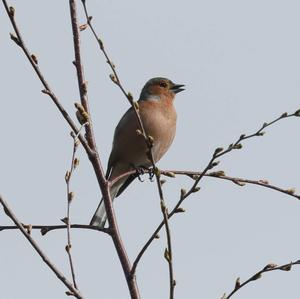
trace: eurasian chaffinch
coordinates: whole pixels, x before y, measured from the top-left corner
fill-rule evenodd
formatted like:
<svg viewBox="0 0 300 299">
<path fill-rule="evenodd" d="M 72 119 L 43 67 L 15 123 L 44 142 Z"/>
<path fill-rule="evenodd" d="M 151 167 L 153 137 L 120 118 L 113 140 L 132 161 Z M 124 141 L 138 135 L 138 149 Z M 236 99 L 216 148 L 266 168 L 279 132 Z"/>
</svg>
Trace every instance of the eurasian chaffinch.
<svg viewBox="0 0 300 299">
<path fill-rule="evenodd" d="M 182 84 L 175 84 L 170 80 L 165 78 L 157 77 L 149 80 L 142 89 L 138 102 L 139 112 L 146 134 L 152 136 L 154 141 L 152 151 L 155 162 L 159 161 L 169 148 L 175 136 L 177 115 L 173 103 L 176 94 L 184 90 Z M 147 156 L 147 146 L 145 140 L 136 133 L 139 126 L 133 107 L 130 107 L 120 120 L 115 130 L 112 148 L 107 167 L 106 178 L 111 181 L 118 177 L 122 174 L 140 167 L 148 168 L 152 165 Z M 112 200 L 121 194 L 137 176 L 135 175 L 128 175 L 120 179 L 111 187 L 110 191 Z M 99 204 L 90 224 L 98 227 L 103 228 L 107 219 L 103 198 Z"/>
</svg>

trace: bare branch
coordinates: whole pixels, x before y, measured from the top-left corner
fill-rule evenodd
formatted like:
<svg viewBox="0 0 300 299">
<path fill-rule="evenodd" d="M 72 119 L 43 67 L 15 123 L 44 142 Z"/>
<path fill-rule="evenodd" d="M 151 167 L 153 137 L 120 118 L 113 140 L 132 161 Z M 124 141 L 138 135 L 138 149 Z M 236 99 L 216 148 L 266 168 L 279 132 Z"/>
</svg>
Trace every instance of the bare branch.
<svg viewBox="0 0 300 299">
<path fill-rule="evenodd" d="M 228 296 L 227 297 L 225 293 L 222 297 L 222 299 L 228 299 L 230 298 L 243 287 L 250 283 L 251 282 L 256 281 L 256 280 L 261 278 L 263 273 L 269 272 L 277 270 L 286 271 L 290 271 L 294 265 L 298 265 L 300 264 L 300 260 L 297 260 L 297 261 L 286 264 L 280 265 L 280 266 L 273 263 L 271 263 L 267 264 L 264 268 L 253 275 L 242 283 L 240 282 L 240 278 L 237 278 L 236 280 L 234 289 L 230 292 Z"/>
<path fill-rule="evenodd" d="M 23 224 L 22 222 L 22 226 L 27 230 L 31 230 L 34 229 L 40 230 L 41 234 L 44 235 L 51 231 L 61 229 L 67 229 L 67 225 L 39 225 Z M 105 233 L 109 235 L 111 234 L 111 230 L 109 228 L 105 228 L 101 229 L 95 226 L 83 224 L 71 224 L 70 227 L 71 228 L 83 229 L 99 231 Z M 18 226 L 0 226 L 0 231 L 8 230 L 12 230 L 19 229 Z"/>
<path fill-rule="evenodd" d="M 282 113 L 281 115 L 268 123 L 266 122 L 255 132 L 247 135 L 245 134 L 240 135 L 240 137 L 233 143 L 229 145 L 227 149 L 220 148 L 218 149 L 222 149 L 217 153 L 216 158 L 218 158 L 236 149 L 240 149 L 242 148 L 242 144 L 241 142 L 254 137 L 259 137 L 264 135 L 265 133 L 266 132 L 262 131 L 281 120 L 295 116 L 298 117 L 300 116 L 300 109 L 292 113 L 288 114 L 287 112 Z"/>
<path fill-rule="evenodd" d="M 57 269 L 47 256 L 38 245 L 32 237 L 31 238 L 30 232 L 27 231 L 22 224 L 15 215 L 1 195 L 0 196 L 0 202 L 3 207 L 6 214 L 15 224 L 16 226 L 22 233 L 32 246 L 46 264 L 55 274 L 60 281 L 69 289 L 70 293 L 70 295 L 72 295 L 79 299 L 83 299 L 85 298 L 81 295 L 79 290 L 74 287 L 70 281 Z"/>
<path fill-rule="evenodd" d="M 74 264 L 73 259 L 71 253 L 72 246 L 71 239 L 71 225 L 70 208 L 74 195 L 74 193 L 70 191 L 70 183 L 73 173 L 75 169 L 79 163 L 79 161 L 75 156 L 79 144 L 79 140 L 78 140 L 76 135 L 72 132 L 71 131 L 71 135 L 73 139 L 73 147 L 71 163 L 70 169 L 66 172 L 65 176 L 65 180 L 67 189 L 67 215 L 65 219 L 65 222 L 67 226 L 67 244 L 65 248 L 68 256 L 70 267 L 73 283 L 75 288 L 78 289 L 76 282 L 75 275 Z"/>
<path fill-rule="evenodd" d="M 84 70 L 81 57 L 80 40 L 79 26 L 78 22 L 76 8 L 76 0 L 70 0 L 69 3 L 72 28 L 73 36 L 73 40 L 75 56 L 75 63 L 77 74 L 78 84 L 81 102 L 83 107 L 89 116 L 89 125 L 85 126 L 86 132 L 86 137 L 88 141 L 90 147 L 94 150 L 96 149 L 96 143 L 93 131 L 92 122 L 90 112 L 88 99 L 87 92 L 87 83 L 84 76 Z"/>
<path fill-rule="evenodd" d="M 285 113 L 268 123 L 264 123 L 261 128 L 254 133 L 248 135 L 242 134 L 237 140 L 237 141 L 229 145 L 227 149 L 220 148 L 216 148 L 210 160 L 205 168 L 202 172 L 192 173 L 195 180 L 190 189 L 186 192 L 181 192 L 180 199 L 172 210 L 168 215 L 168 218 L 171 218 L 178 210 L 185 199 L 192 194 L 200 190 L 199 183 L 202 178 L 207 175 L 208 171 L 217 166 L 220 162 L 215 160 L 235 149 L 241 149 L 243 141 L 251 138 L 264 135 L 263 129 L 264 129 L 283 119 L 288 118 L 293 116 L 300 117 L 300 109 L 291 114 Z M 132 274 L 134 274 L 137 266 L 141 258 L 145 252 L 152 242 L 156 237 L 161 228 L 166 224 L 162 221 L 155 230 L 138 254 L 133 264 L 132 270 Z M 274 186 L 270 186 L 264 182 L 252 181 L 248 180 L 244 183 L 250 183 L 258 185 L 279 191 L 297 198 L 299 199 L 299 196 L 295 194 L 293 189 L 284 190 L 280 188 Z M 208 176 L 224 179 L 224 176 L 216 175 L 216 172 Z M 227 180 L 231 180 L 235 183 L 243 181 L 236 178 L 231 179 L 227 176 Z M 175 173 L 171 171 L 168 171 L 163 174 L 170 176 L 175 176 Z"/>
<path fill-rule="evenodd" d="M 50 86 L 44 77 L 37 63 L 37 59 L 35 55 L 31 54 L 25 44 L 15 20 L 15 10 L 13 7 L 9 7 L 6 0 L 2 0 L 3 4 L 8 15 L 15 32 L 16 36 L 11 34 L 11 37 L 23 51 L 32 66 L 34 70 L 41 82 L 44 88 L 42 91 L 45 94 L 49 95 L 52 100 L 58 109 L 73 131 L 77 134 L 78 130 L 75 124 L 67 112 L 61 104 L 59 100 L 52 90 Z M 82 135 L 78 135 L 80 140 L 87 152 L 91 152 L 91 151 L 85 139 Z"/>
</svg>

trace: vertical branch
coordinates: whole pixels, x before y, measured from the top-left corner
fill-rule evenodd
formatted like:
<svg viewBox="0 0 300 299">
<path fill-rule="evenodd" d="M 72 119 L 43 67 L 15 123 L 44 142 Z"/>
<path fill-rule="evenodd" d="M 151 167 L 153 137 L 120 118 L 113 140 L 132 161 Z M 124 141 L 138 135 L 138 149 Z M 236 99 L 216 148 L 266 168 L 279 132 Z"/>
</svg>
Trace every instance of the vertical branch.
<svg viewBox="0 0 300 299">
<path fill-rule="evenodd" d="M 171 238 L 171 231 L 169 225 L 169 221 L 168 210 L 165 204 L 160 177 L 160 173 L 156 171 L 156 180 L 159 192 L 161 209 L 163 216 L 163 220 L 165 227 L 167 239 L 167 247 L 165 250 L 164 256 L 168 263 L 169 269 L 169 277 L 170 299 L 174 299 L 174 290 L 176 285 L 176 281 L 174 280 L 173 259 L 172 243 Z"/>
<path fill-rule="evenodd" d="M 10 38 L 21 48 L 34 70 L 44 88 L 41 92 L 49 96 L 73 131 L 77 134 L 78 130 L 74 122 L 70 116 L 61 104 L 58 98 L 52 90 L 49 84 L 46 80 L 41 71 L 38 65 L 38 61 L 36 56 L 29 51 L 23 39 L 19 29 L 15 20 L 15 9 L 11 6 L 9 7 L 6 0 L 2 0 L 4 7 L 9 18 L 16 35 L 11 33 Z M 78 137 L 80 140 L 83 146 L 87 152 L 92 152 L 84 137 L 80 134 Z"/>
<path fill-rule="evenodd" d="M 31 236 L 30 234 L 30 230 L 27 231 L 15 215 L 1 195 L 0 196 L 0 202 L 3 207 L 5 212 L 7 216 L 11 218 L 11 219 L 19 229 L 35 250 L 46 264 L 55 274 L 58 278 L 69 290 L 69 292 L 65 292 L 69 295 L 75 296 L 76 298 L 80 299 L 84 299 L 84 297 L 80 294 L 79 290 L 75 288 L 72 284 L 55 266 L 41 249 L 35 241 Z"/>
<path fill-rule="evenodd" d="M 77 139 L 77 135 L 76 135 L 72 132 L 71 131 L 71 135 L 73 139 L 73 149 L 71 163 L 70 170 L 66 171 L 65 178 L 67 190 L 67 214 L 66 218 L 63 219 L 63 222 L 65 222 L 67 226 L 67 244 L 65 248 L 68 255 L 68 256 L 71 272 L 73 283 L 75 288 L 78 289 L 76 282 L 75 275 L 74 265 L 71 253 L 72 244 L 71 241 L 71 223 L 70 212 L 70 208 L 74 195 L 74 193 L 70 191 L 70 181 L 74 171 L 79 162 L 79 161 L 75 156 L 79 144 L 79 140 Z"/>
<path fill-rule="evenodd" d="M 84 76 L 84 71 L 81 58 L 80 39 L 78 19 L 77 20 L 76 1 L 74 0 L 70 0 L 69 3 L 72 28 L 73 36 L 73 40 L 75 56 L 75 63 L 77 74 L 78 84 L 80 96 L 81 103 L 85 110 L 88 113 L 90 119 L 90 111 L 87 94 L 87 83 Z M 94 150 L 96 149 L 96 142 L 94 136 L 92 123 L 91 118 L 89 124 L 86 128 L 86 134 L 88 143 L 90 147 Z"/>
<path fill-rule="evenodd" d="M 89 115 L 89 126 L 86 127 L 86 133 L 88 142 L 93 151 L 93 154 L 88 154 L 96 175 L 103 197 L 108 220 L 109 226 L 114 244 L 120 260 L 130 293 L 132 298 L 137 299 L 140 297 L 135 278 L 131 278 L 131 265 L 119 231 L 114 210 L 113 207 L 108 183 L 105 177 L 96 146 L 88 104 L 87 91 L 87 85 L 84 79 L 83 65 L 82 64 L 80 50 L 80 43 L 79 26 L 77 16 L 76 4 L 75 0 L 69 0 L 70 11 L 73 34 L 75 57 L 75 62 L 77 73 L 78 83 L 81 100 L 81 104 Z"/>
</svg>

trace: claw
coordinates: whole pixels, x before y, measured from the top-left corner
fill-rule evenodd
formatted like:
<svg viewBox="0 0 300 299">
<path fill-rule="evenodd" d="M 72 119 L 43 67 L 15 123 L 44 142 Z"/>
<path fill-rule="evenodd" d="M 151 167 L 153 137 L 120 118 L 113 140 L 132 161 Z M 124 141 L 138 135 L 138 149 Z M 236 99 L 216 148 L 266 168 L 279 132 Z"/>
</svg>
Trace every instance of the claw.
<svg viewBox="0 0 300 299">
<path fill-rule="evenodd" d="M 141 167 L 137 167 L 133 164 L 130 165 L 135 169 L 136 173 L 136 175 L 138 179 L 140 182 L 144 182 L 144 180 L 140 177 L 145 174 L 145 168 Z"/>
<path fill-rule="evenodd" d="M 153 179 L 155 175 L 152 167 L 151 170 L 150 168 L 148 174 L 149 172 L 149 180 L 152 182 L 155 180 Z"/>
</svg>

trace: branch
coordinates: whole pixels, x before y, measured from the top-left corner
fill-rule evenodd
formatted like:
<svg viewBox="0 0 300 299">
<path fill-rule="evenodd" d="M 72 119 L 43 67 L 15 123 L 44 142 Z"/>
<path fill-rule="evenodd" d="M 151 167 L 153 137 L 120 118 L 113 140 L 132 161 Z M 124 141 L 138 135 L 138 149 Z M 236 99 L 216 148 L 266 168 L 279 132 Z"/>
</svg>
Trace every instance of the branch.
<svg viewBox="0 0 300 299">
<path fill-rule="evenodd" d="M 4 6 L 8 16 L 14 29 L 16 35 L 10 34 L 11 39 L 20 47 L 29 61 L 34 70 L 36 74 L 40 80 L 44 88 L 41 93 L 48 94 L 58 109 L 73 131 L 74 131 L 77 135 L 78 131 L 77 127 L 67 112 L 61 104 L 59 100 L 44 77 L 38 65 L 37 57 L 33 54 L 31 54 L 24 42 L 24 41 L 15 20 L 15 9 L 11 6 L 9 7 L 6 0 L 2 0 Z M 78 137 L 83 145 L 87 152 L 91 152 L 91 151 L 84 137 L 80 133 L 79 137 Z"/>
<path fill-rule="evenodd" d="M 85 126 L 86 132 L 86 137 L 88 141 L 90 147 L 94 150 L 96 149 L 96 143 L 93 131 L 92 122 L 91 118 L 87 93 L 87 83 L 84 76 L 84 69 L 82 64 L 80 44 L 80 38 L 76 7 L 76 0 L 70 0 L 69 3 L 72 28 L 73 36 L 73 40 L 75 56 L 75 60 L 74 65 L 75 63 L 77 73 L 78 85 L 80 96 L 81 104 L 88 115 L 89 121 L 89 125 Z"/>
<path fill-rule="evenodd" d="M 22 224 L 15 215 L 1 195 L 0 196 L 0 202 L 3 207 L 6 214 L 15 224 L 16 226 L 22 233 L 32 246 L 46 264 L 55 274 L 60 281 L 69 289 L 68 295 L 70 295 L 74 296 L 79 299 L 83 299 L 85 298 L 81 295 L 79 290 L 74 287 L 70 281 L 55 267 L 47 256 L 41 249 L 35 241 L 31 236 L 29 232 L 24 228 Z"/>
<path fill-rule="evenodd" d="M 234 288 L 228 296 L 226 296 L 226 294 L 223 295 L 221 299 L 228 299 L 230 298 L 238 291 L 243 287 L 251 282 L 261 278 L 263 273 L 269 272 L 277 270 L 286 271 L 290 271 L 292 267 L 292 266 L 300 264 L 300 260 L 297 260 L 297 261 L 286 264 L 281 265 L 279 266 L 273 263 L 267 264 L 264 268 L 253 275 L 248 279 L 242 283 L 240 282 L 240 278 L 237 278 L 235 283 L 235 287 Z"/>
<path fill-rule="evenodd" d="M 33 229 L 37 229 L 40 230 L 41 234 L 44 235 L 51 231 L 61 229 L 67 229 L 67 225 L 39 225 L 23 224 L 22 222 L 22 226 L 29 232 Z M 83 229 L 99 231 L 105 233 L 109 235 L 111 234 L 111 232 L 109 228 L 105 228 L 101 229 L 97 227 L 91 225 L 81 224 L 71 224 L 70 227 L 71 228 Z M 19 229 L 19 227 L 17 226 L 0 226 L 0 231 L 8 230 L 12 230 Z"/>
<path fill-rule="evenodd" d="M 71 232 L 70 225 L 71 227 L 70 208 L 71 204 L 75 193 L 70 191 L 70 183 L 73 173 L 75 169 L 78 165 L 79 161 L 75 156 L 79 144 L 79 140 L 78 140 L 76 135 L 72 132 L 71 131 L 71 135 L 73 139 L 73 147 L 71 163 L 70 170 L 67 171 L 65 175 L 65 179 L 67 190 L 67 214 L 66 218 L 62 219 L 63 222 L 66 223 L 67 227 L 67 244 L 65 248 L 66 252 L 67 252 L 69 261 L 70 267 L 73 283 L 75 288 L 78 289 L 76 283 L 74 265 L 71 253 L 72 244 L 71 243 Z"/>
<path fill-rule="evenodd" d="M 218 158 L 236 149 L 240 149 L 242 148 L 242 144 L 241 142 L 254 137 L 259 137 L 264 135 L 266 133 L 263 130 L 280 121 L 280 120 L 296 116 L 296 117 L 300 117 L 300 108 L 293 113 L 288 114 L 287 112 L 282 113 L 281 115 L 268 123 L 266 122 L 255 132 L 251 134 L 245 135 L 247 134 L 242 134 L 235 142 L 229 145 L 227 149 L 224 150 L 223 148 L 218 148 L 218 152 L 216 156 L 216 158 Z"/>
<path fill-rule="evenodd" d="M 184 210 L 180 208 L 183 201 L 189 196 L 194 193 L 199 191 L 200 189 L 198 185 L 201 179 L 206 176 L 208 171 L 213 168 L 217 166 L 220 162 L 216 160 L 222 156 L 229 153 L 233 150 L 242 148 L 242 142 L 247 139 L 264 135 L 263 129 L 264 129 L 283 119 L 295 116 L 298 117 L 300 116 L 300 109 L 291 114 L 285 113 L 268 123 L 264 123 L 257 131 L 253 133 L 248 135 L 242 134 L 237 140 L 237 141 L 229 145 L 227 149 L 220 148 L 222 147 L 216 148 L 212 156 L 204 170 L 201 172 L 190 174 L 193 175 L 195 180 L 188 192 L 184 189 L 181 189 L 181 193 L 180 198 L 176 205 L 168 215 L 168 218 L 170 218 L 175 214 L 179 212 L 183 212 Z M 133 275 L 140 260 L 143 255 L 152 242 L 156 237 L 158 233 L 165 224 L 163 220 L 158 226 L 142 248 L 138 254 L 135 260 L 131 271 Z M 250 180 L 245 180 L 244 183 L 250 183 L 260 185 L 264 187 L 273 189 L 290 195 L 295 197 L 299 199 L 299 196 L 294 194 L 294 189 L 283 190 L 283 189 L 274 186 L 270 186 L 265 182 L 261 182 L 255 181 L 250 182 Z M 176 173 L 169 171 L 164 174 L 169 176 L 174 177 Z M 209 176 L 226 179 L 222 176 L 213 173 Z M 240 180 L 234 178 L 231 180 L 229 176 L 227 179 L 236 182 L 234 183 L 241 182 L 242 179 Z"/>
</svg>

